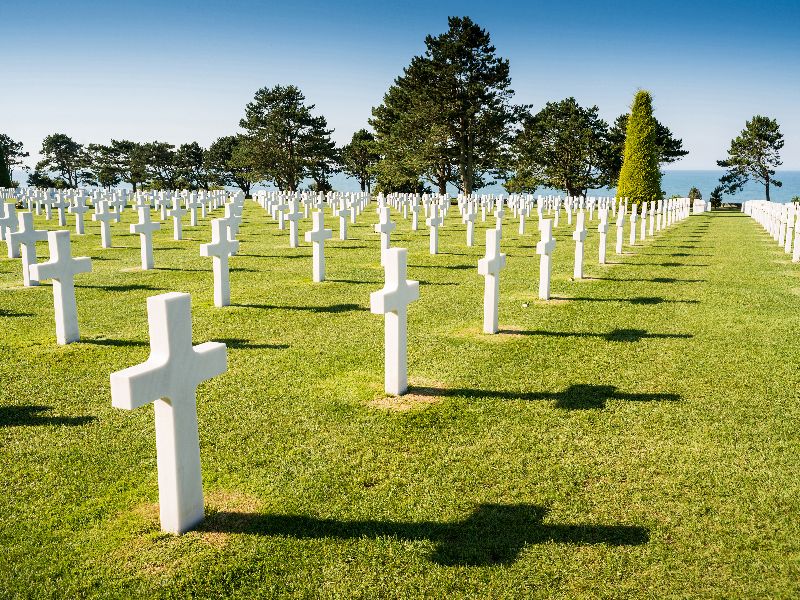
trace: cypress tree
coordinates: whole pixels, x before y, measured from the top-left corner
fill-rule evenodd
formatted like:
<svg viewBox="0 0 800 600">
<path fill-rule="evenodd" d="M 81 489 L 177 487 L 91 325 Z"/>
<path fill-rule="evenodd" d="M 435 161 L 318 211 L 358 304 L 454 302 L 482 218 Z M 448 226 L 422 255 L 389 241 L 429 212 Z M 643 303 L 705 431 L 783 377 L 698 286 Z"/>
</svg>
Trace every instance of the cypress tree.
<svg viewBox="0 0 800 600">
<path fill-rule="evenodd" d="M 622 198 L 626 197 L 635 203 L 651 201 L 662 197 L 661 182 L 661 174 L 659 168 L 659 152 L 656 133 L 656 122 L 652 114 L 652 98 L 649 92 L 641 90 L 636 93 L 627 126 L 623 165 L 621 170 L 617 187 L 617 196 Z"/>
</svg>

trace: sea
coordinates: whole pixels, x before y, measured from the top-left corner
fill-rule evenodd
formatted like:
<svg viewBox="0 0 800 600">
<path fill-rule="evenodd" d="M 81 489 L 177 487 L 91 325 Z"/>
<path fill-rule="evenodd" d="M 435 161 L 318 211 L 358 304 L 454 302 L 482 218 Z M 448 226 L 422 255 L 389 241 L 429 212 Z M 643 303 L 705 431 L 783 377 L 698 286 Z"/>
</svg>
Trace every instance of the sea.
<svg viewBox="0 0 800 600">
<path fill-rule="evenodd" d="M 692 187 L 699 188 L 703 198 L 707 198 L 717 185 L 724 171 L 720 170 L 665 170 L 663 174 L 662 185 L 667 197 L 675 195 L 686 196 Z M 785 170 L 777 171 L 775 177 L 783 183 L 782 187 L 771 186 L 770 191 L 771 200 L 778 202 L 790 202 L 794 196 L 800 196 L 800 171 Z M 765 198 L 764 186 L 754 182 L 748 182 L 741 191 L 734 195 L 723 195 L 723 203 L 740 203 L 744 200 Z M 334 190 L 342 192 L 358 192 L 360 188 L 357 181 L 341 173 L 331 176 L 331 183 Z M 505 190 L 500 183 L 494 183 L 475 191 L 480 194 L 506 194 Z M 612 187 L 588 191 L 589 196 L 612 196 L 616 193 Z M 535 191 L 535 195 L 563 195 L 564 191 L 546 188 L 540 188 Z M 23 171 L 15 171 L 13 177 L 24 185 L 26 177 Z M 457 195 L 456 187 L 447 189 L 453 195 Z M 253 189 L 273 189 L 268 186 L 258 186 Z M 310 185 L 310 180 L 304 183 L 305 188 Z"/>
</svg>

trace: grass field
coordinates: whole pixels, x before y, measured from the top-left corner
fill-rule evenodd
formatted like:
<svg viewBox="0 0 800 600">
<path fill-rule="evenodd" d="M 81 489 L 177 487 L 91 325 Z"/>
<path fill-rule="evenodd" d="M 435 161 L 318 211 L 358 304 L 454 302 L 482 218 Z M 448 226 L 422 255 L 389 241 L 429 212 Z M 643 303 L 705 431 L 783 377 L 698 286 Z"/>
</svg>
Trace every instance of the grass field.
<svg viewBox="0 0 800 600">
<path fill-rule="evenodd" d="M 51 287 L 21 288 L 21 262 L 0 257 L 0 589 L 4 597 L 464 597 L 485 598 L 576 597 L 797 597 L 800 593 L 800 311 L 800 271 L 749 217 L 725 212 L 692 217 L 617 258 L 611 228 L 608 266 L 597 266 L 597 221 L 589 224 L 585 281 L 571 281 L 574 244 L 564 216 L 558 229 L 552 301 L 537 301 L 536 219 L 523 237 L 509 221 L 502 237 L 509 264 L 501 276 L 500 335 L 481 335 L 483 279 L 476 273 L 487 223 L 478 223 L 476 248 L 464 247 L 464 227 L 453 216 L 441 233 L 439 256 L 429 256 L 427 230 L 414 232 L 402 221 L 391 244 L 409 248 L 409 278 L 421 280 L 421 299 L 409 307 L 409 396 L 399 400 L 383 397 L 383 318 L 369 313 L 369 293 L 383 286 L 374 204 L 360 219 L 346 242 L 331 239 L 326 248 L 328 283 L 311 283 L 311 246 L 294 249 L 261 207 L 247 201 L 239 255 L 231 260 L 232 303 L 225 310 L 213 307 L 210 259 L 199 257 L 199 244 L 211 240 L 208 222 L 185 230 L 185 241 L 175 242 L 169 224 L 155 238 L 156 271 L 139 271 L 138 237 L 126 233 L 133 211 L 114 230 L 113 249 L 101 250 L 97 225 L 88 223 L 86 237 L 73 237 L 73 255 L 93 257 L 93 273 L 76 277 L 82 341 L 62 348 L 55 344 Z M 207 519 L 198 530 L 179 537 L 159 533 L 153 411 L 150 406 L 129 413 L 111 408 L 109 373 L 144 361 L 148 354 L 146 297 L 171 290 L 192 293 L 195 342 L 226 341 L 229 371 L 197 390 Z"/>
</svg>

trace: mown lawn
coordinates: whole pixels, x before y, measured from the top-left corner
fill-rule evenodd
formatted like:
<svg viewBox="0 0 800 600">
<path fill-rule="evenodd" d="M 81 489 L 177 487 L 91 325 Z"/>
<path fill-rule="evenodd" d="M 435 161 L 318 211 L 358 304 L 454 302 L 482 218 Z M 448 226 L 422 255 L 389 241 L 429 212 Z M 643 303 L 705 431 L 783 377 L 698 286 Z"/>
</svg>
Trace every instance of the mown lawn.
<svg viewBox="0 0 800 600">
<path fill-rule="evenodd" d="M 73 255 L 93 257 L 93 272 L 76 279 L 82 342 L 61 348 L 55 344 L 51 287 L 21 288 L 21 262 L 0 257 L 0 589 L 4 597 L 476 597 L 797 597 L 800 593 L 800 311 L 800 269 L 747 217 L 730 211 L 692 217 L 619 257 L 613 254 L 614 227 L 609 236 L 609 266 L 597 265 L 597 221 L 590 223 L 585 281 L 571 281 L 574 244 L 563 214 L 558 232 L 552 302 L 539 302 L 536 218 L 520 238 L 515 220 L 506 224 L 502 241 L 509 263 L 501 277 L 500 336 L 484 336 L 481 332 L 483 280 L 476 272 L 487 223 L 478 223 L 475 248 L 466 248 L 464 228 L 452 214 L 440 238 L 441 255 L 429 256 L 427 229 L 411 233 L 409 222 L 400 223 L 392 245 L 409 248 L 409 277 L 421 280 L 421 299 L 409 308 L 409 398 L 383 398 L 383 318 L 369 313 L 369 293 L 383 286 L 374 204 L 350 229 L 351 241 L 336 240 L 338 220 L 327 219 L 335 237 L 326 245 L 328 283 L 311 283 L 311 246 L 288 249 L 288 238 L 259 206 L 247 201 L 239 255 L 231 260 L 232 308 L 214 308 L 210 260 L 199 256 L 199 244 L 211 238 L 207 220 L 176 243 L 169 225 L 156 236 L 156 271 L 139 271 L 138 237 L 126 233 L 133 211 L 114 230 L 114 249 L 102 250 L 95 222 L 84 237 L 73 237 Z M 150 406 L 129 413 L 111 408 L 109 374 L 148 358 L 146 297 L 171 290 L 192 293 L 195 342 L 226 341 L 229 372 L 199 387 L 198 405 L 207 517 L 201 529 L 179 537 L 159 533 L 153 411 Z"/>
</svg>

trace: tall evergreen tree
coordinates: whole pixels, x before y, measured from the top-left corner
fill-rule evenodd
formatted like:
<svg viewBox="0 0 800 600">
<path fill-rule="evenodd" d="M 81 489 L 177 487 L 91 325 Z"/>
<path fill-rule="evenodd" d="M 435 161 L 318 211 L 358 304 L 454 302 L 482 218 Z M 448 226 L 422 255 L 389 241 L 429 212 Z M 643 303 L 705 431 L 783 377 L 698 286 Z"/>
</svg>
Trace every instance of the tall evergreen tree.
<svg viewBox="0 0 800 600">
<path fill-rule="evenodd" d="M 644 202 L 662 198 L 661 181 L 661 174 L 659 166 L 660 154 L 656 139 L 656 122 L 652 113 L 652 98 L 649 92 L 641 89 L 635 96 L 626 132 L 624 159 L 617 186 L 617 196 L 628 198 L 634 202 Z"/>
<path fill-rule="evenodd" d="M 509 103 L 513 95 L 508 61 L 497 56 L 488 33 L 467 17 L 448 17 L 448 32 L 435 37 L 430 35 L 425 38 L 426 50 L 423 56 L 416 56 L 386 94 L 382 105 L 373 109 L 371 122 L 384 160 L 398 163 L 385 168 L 379 165 L 379 171 L 392 171 L 407 178 L 424 177 L 444 192 L 449 181 L 467 194 L 486 184 L 485 175 L 499 171 L 507 156 L 518 111 Z"/>
<path fill-rule="evenodd" d="M 784 145 L 783 135 L 776 120 L 757 115 L 746 123 L 744 130 L 731 141 L 727 159 L 717 161 L 718 166 L 725 168 L 727 172 L 720 180 L 724 193 L 733 194 L 740 190 L 748 180 L 753 179 L 765 186 L 766 199 L 770 201 L 770 186 L 781 187 L 783 183 L 774 179 L 775 168 L 781 165 L 780 151 Z"/>
<path fill-rule="evenodd" d="M 326 129 L 328 125 L 312 114 L 315 105 L 305 105 L 305 95 L 294 85 L 284 86 L 279 85 L 272 88 L 262 88 L 257 91 L 253 101 L 247 104 L 244 117 L 239 124 L 246 132 L 243 144 L 244 159 L 252 168 L 260 180 L 270 181 L 283 190 L 296 191 L 304 178 L 310 174 L 310 165 L 315 164 L 314 156 L 320 149 L 321 130 L 330 131 Z"/>
</svg>

